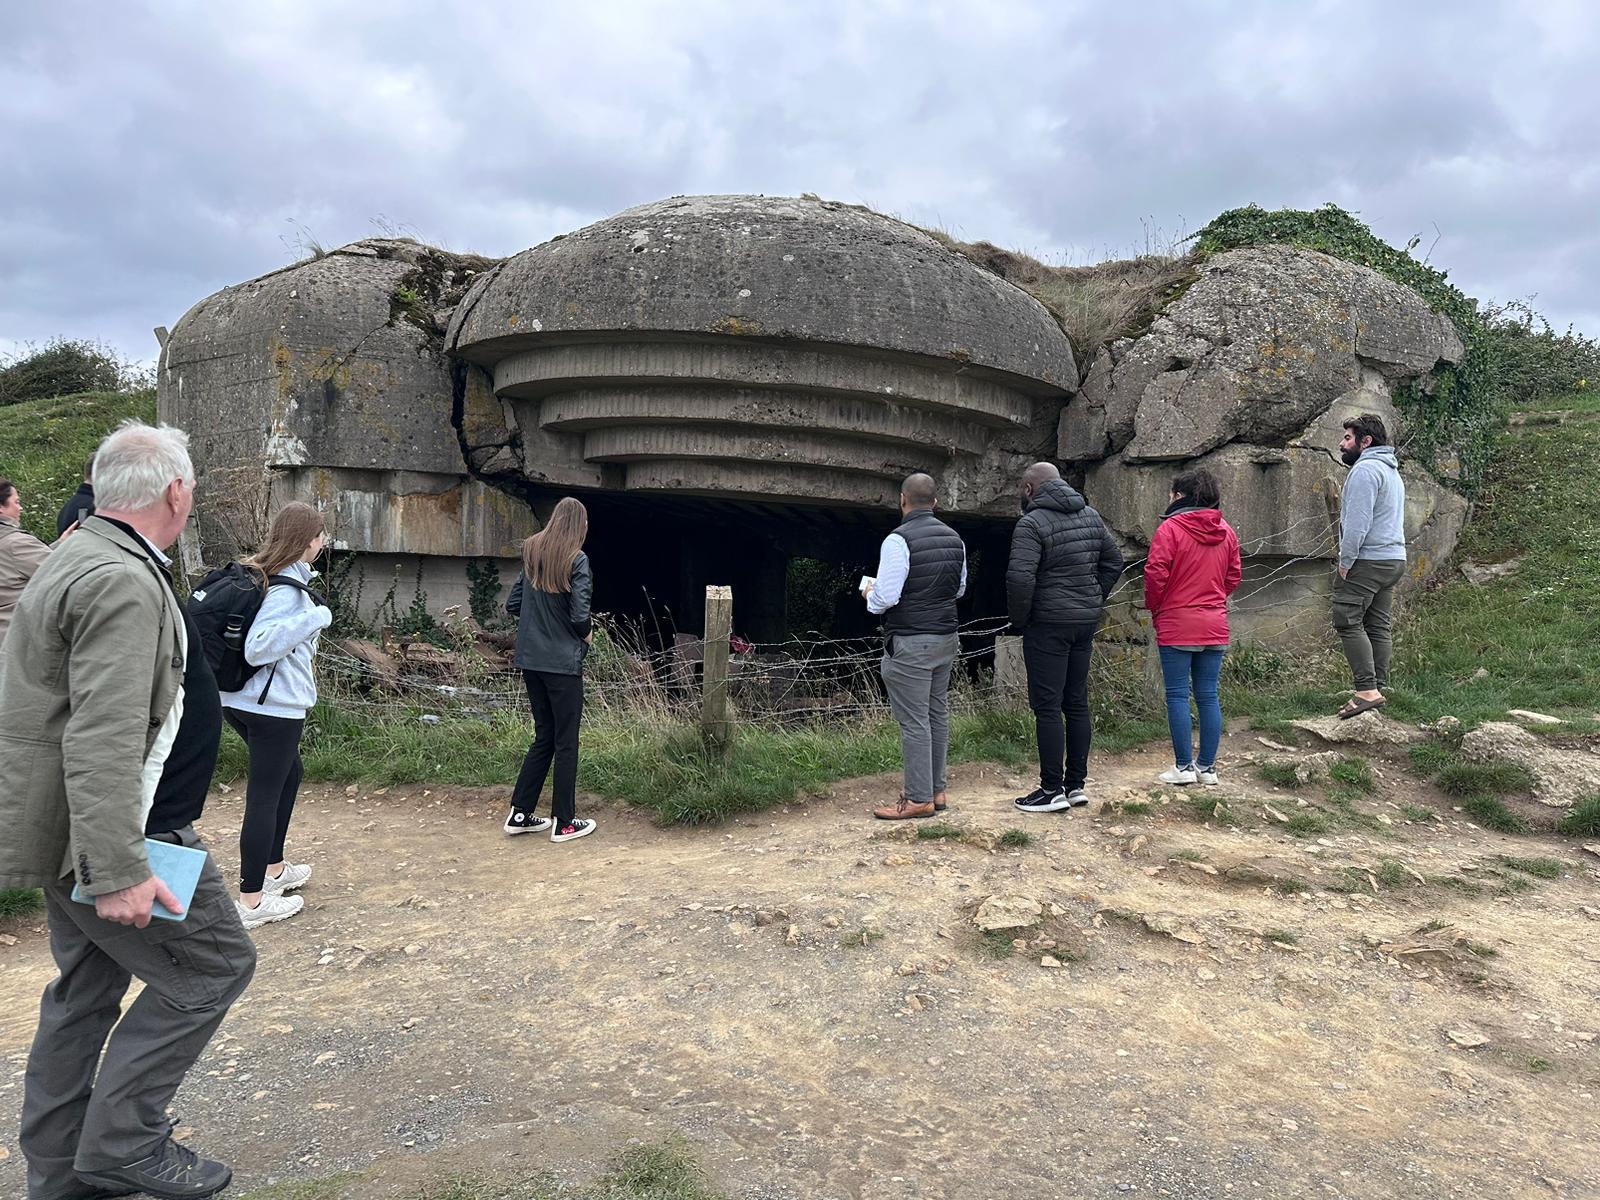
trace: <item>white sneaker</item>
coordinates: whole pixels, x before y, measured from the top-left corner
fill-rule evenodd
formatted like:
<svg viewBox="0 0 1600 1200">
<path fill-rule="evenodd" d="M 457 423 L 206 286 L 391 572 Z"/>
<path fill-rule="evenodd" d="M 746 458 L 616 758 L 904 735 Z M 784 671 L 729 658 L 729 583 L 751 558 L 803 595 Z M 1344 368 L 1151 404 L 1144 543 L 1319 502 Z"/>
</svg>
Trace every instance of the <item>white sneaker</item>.
<svg viewBox="0 0 1600 1200">
<path fill-rule="evenodd" d="M 264 877 L 263 893 L 282 894 L 298 889 L 308 881 L 313 873 L 310 865 L 286 863 L 282 875 L 275 878 L 269 874 Z"/>
<path fill-rule="evenodd" d="M 553 821 L 549 818 L 535 816 L 512 807 L 502 827 L 507 835 L 517 835 L 532 832 L 541 832 L 551 827 Z"/>
<path fill-rule="evenodd" d="M 235 905 L 242 924 L 248 931 L 262 925 L 287 919 L 299 913 L 304 908 L 304 898 L 264 892 L 256 908 L 249 908 L 236 899 Z"/>
<path fill-rule="evenodd" d="M 1192 765 L 1184 767 L 1173 767 L 1161 773 L 1157 778 L 1161 783 L 1172 785 L 1187 785 L 1196 783 L 1199 777 L 1195 767 Z"/>
<path fill-rule="evenodd" d="M 575 819 L 567 825 L 554 828 L 551 835 L 551 842 L 557 843 L 580 838 L 593 833 L 597 824 L 592 820 Z"/>
<path fill-rule="evenodd" d="M 1214 766 L 1210 768 L 1197 767 L 1198 783 L 1208 786 L 1217 786 L 1219 782 L 1218 774 Z"/>
</svg>

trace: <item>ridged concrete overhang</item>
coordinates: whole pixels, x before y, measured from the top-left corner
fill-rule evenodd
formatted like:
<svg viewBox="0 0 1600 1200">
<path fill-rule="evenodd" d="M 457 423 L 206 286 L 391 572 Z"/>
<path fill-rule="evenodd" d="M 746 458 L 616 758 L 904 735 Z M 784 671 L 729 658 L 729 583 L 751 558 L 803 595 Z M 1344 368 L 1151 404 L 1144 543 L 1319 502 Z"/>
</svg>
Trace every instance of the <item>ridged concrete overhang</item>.
<svg viewBox="0 0 1600 1200">
<path fill-rule="evenodd" d="M 906 224 L 859 208 L 805 199 L 724 196 L 670 199 L 636 208 L 517 255 L 485 275 L 458 307 L 446 338 L 450 352 L 491 372 L 495 394 L 511 404 L 518 426 L 580 437 L 587 461 L 616 465 L 620 488 L 854 504 L 892 504 L 897 482 L 911 470 L 941 471 L 957 456 L 975 456 L 1030 429 L 1040 399 L 1059 400 L 1078 386 L 1072 346 L 1039 301 Z"/>
</svg>

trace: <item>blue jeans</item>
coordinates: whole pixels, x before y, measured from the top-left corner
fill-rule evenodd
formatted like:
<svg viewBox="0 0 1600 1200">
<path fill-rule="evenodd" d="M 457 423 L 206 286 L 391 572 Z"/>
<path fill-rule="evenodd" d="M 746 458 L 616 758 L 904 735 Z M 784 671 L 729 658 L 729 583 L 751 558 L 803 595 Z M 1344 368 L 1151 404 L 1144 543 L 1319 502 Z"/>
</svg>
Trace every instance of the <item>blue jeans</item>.
<svg viewBox="0 0 1600 1200">
<path fill-rule="evenodd" d="M 1219 698 L 1219 678 L 1226 646 L 1215 646 L 1199 653 L 1162 645 L 1159 649 L 1164 682 L 1168 717 L 1176 764 L 1180 769 L 1194 763 L 1207 769 L 1215 766 L 1222 730 L 1222 716 Z M 1191 689 L 1199 713 L 1200 743 L 1198 758 L 1194 754 L 1192 744 L 1193 729 L 1190 708 Z"/>
</svg>

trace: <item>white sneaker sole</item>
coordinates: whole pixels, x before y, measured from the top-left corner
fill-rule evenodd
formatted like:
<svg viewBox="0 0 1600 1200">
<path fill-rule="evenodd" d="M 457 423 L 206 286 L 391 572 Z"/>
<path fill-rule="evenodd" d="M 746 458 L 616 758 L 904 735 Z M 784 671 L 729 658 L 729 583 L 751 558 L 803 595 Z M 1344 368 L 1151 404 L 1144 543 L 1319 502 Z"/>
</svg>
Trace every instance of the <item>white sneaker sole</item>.
<svg viewBox="0 0 1600 1200">
<path fill-rule="evenodd" d="M 286 920 L 301 913 L 305 905 L 301 904 L 287 911 L 273 913 L 265 915 L 261 914 L 260 910 L 239 910 L 240 919 L 243 926 L 247 931 L 268 924 Z"/>
<path fill-rule="evenodd" d="M 536 832 L 543 832 L 551 828 L 553 821 L 548 818 L 536 818 L 532 824 L 521 826 L 503 825 L 503 830 L 506 835 L 513 836 Z"/>
<path fill-rule="evenodd" d="M 1025 813 L 1052 813 L 1062 811 L 1072 807 L 1071 803 L 1063 796 L 1046 804 L 1036 805 L 1029 805 L 1013 804 L 1017 811 Z"/>
<path fill-rule="evenodd" d="M 552 843 L 560 843 L 588 836 L 596 831 L 596 825 L 591 822 L 588 826 L 581 831 L 569 834 L 552 833 L 551 838 Z"/>
<path fill-rule="evenodd" d="M 310 881 L 311 876 L 309 875 L 297 881 L 284 884 L 269 877 L 265 880 L 263 890 L 265 894 L 271 894 L 284 895 L 299 889 Z"/>
</svg>

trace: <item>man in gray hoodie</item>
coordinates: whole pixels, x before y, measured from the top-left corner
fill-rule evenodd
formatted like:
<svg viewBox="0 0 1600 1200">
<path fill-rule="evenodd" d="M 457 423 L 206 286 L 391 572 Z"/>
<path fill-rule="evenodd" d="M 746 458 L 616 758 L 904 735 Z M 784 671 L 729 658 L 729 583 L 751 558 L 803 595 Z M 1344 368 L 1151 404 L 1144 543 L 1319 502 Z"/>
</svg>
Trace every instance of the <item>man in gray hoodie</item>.
<svg viewBox="0 0 1600 1200">
<path fill-rule="evenodd" d="M 1392 649 L 1391 616 L 1393 590 L 1406 572 L 1405 519 L 1405 489 L 1394 450 L 1382 420 L 1373 414 L 1364 414 L 1345 422 L 1340 455 L 1351 471 L 1341 497 L 1338 576 L 1332 599 L 1332 622 L 1340 637 L 1353 675 L 1354 695 L 1337 713 L 1343 720 L 1384 704 Z"/>
</svg>

